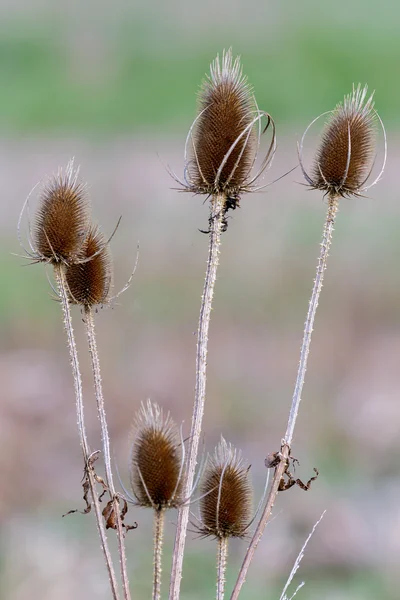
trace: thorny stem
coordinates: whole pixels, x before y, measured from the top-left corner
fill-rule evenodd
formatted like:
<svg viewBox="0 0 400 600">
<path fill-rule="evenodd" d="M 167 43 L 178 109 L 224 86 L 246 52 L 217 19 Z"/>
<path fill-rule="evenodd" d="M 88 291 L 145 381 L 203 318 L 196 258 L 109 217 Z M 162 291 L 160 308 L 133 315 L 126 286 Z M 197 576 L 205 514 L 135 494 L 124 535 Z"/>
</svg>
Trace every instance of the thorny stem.
<svg viewBox="0 0 400 600">
<path fill-rule="evenodd" d="M 102 548 L 109 576 L 113 599 L 118 600 L 119 598 L 118 586 L 107 538 L 101 509 L 96 489 L 96 484 L 93 467 L 89 459 L 90 452 L 85 428 L 82 385 L 77 350 L 74 336 L 66 286 L 64 267 L 59 264 L 54 267 L 55 277 L 60 294 L 65 330 L 67 335 L 70 358 L 74 382 L 78 428 L 85 466 L 85 472 L 88 478 L 92 498 L 95 510 L 96 520 Z"/>
<path fill-rule="evenodd" d="M 217 554 L 217 587 L 216 600 L 223 600 L 224 598 L 225 587 L 226 577 L 226 571 L 228 551 L 228 542 L 230 540 L 226 537 L 218 539 Z"/>
<path fill-rule="evenodd" d="M 118 542 L 118 548 L 120 560 L 120 567 L 124 598 L 126 600 L 130 600 L 130 596 L 129 583 L 126 564 L 126 553 L 123 527 L 120 515 L 119 501 L 114 487 L 111 463 L 110 443 L 105 411 L 100 365 L 96 341 L 95 330 L 92 308 L 85 305 L 85 320 L 89 350 L 92 364 L 95 392 L 99 420 L 100 420 L 106 480 L 110 497 L 113 502 L 113 508 L 116 519 L 116 527 Z"/>
<path fill-rule="evenodd" d="M 320 293 L 322 289 L 325 270 L 333 233 L 336 215 L 338 210 L 338 197 L 330 196 L 328 202 L 328 211 L 324 227 L 320 253 L 315 278 L 304 329 L 303 340 L 300 353 L 300 358 L 298 370 L 286 432 L 284 440 L 289 447 L 291 446 L 304 382 L 315 316 L 319 301 Z"/>
<path fill-rule="evenodd" d="M 203 416 L 206 390 L 206 378 L 208 335 L 213 296 L 219 257 L 223 212 L 223 208 L 226 200 L 224 195 L 214 195 L 211 202 L 209 251 L 204 285 L 201 303 L 198 330 L 196 360 L 196 373 L 195 396 L 188 453 L 187 467 L 183 493 L 185 498 L 189 499 L 192 492 Z M 190 508 L 188 501 L 179 508 L 171 575 L 169 600 L 179 600 L 185 542 Z"/>
<path fill-rule="evenodd" d="M 162 563 L 162 553 L 163 541 L 164 523 L 165 511 L 162 509 L 154 511 L 154 557 L 153 580 L 153 591 L 152 600 L 160 600 L 161 596 L 161 585 Z"/>
<path fill-rule="evenodd" d="M 322 237 L 321 248 L 317 266 L 316 275 L 306 318 L 297 376 L 285 437 L 282 441 L 280 461 L 275 470 L 274 476 L 265 507 L 246 553 L 233 591 L 231 596 L 231 600 L 237 599 L 247 576 L 247 572 L 272 511 L 273 506 L 278 492 L 279 484 L 284 472 L 290 452 L 305 376 L 315 316 L 323 283 L 324 273 L 326 268 L 338 206 L 338 198 L 332 195 L 328 200 L 328 209 Z"/>
</svg>

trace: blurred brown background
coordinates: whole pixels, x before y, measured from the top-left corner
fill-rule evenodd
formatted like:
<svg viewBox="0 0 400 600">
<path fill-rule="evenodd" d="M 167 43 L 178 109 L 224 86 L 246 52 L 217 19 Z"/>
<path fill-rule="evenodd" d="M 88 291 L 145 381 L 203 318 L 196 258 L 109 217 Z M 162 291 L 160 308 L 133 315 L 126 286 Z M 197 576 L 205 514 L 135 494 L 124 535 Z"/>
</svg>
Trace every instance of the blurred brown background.
<svg viewBox="0 0 400 600">
<path fill-rule="evenodd" d="M 275 179 L 296 164 L 296 142 L 311 119 L 336 105 L 358 80 L 376 90 L 376 105 L 388 129 L 389 157 L 385 176 L 366 198 L 342 201 L 317 320 L 293 451 L 300 461 L 299 476 L 306 480 L 316 465 L 322 475 L 308 494 L 297 488 L 279 496 L 273 519 L 257 552 L 242 598 L 277 599 L 300 547 L 324 508 L 328 513 L 314 535 L 296 579 L 307 583 L 298 596 L 312 600 L 398 600 L 400 549 L 400 415 L 399 234 L 398 171 L 399 157 L 399 5 L 394 2 L 336 2 L 334 14 L 330 5 L 311 1 L 278 3 L 250 1 L 144 3 L 134 7 L 122 2 L 52 3 L 2 0 L 0 7 L 0 174 L 2 190 L 0 225 L 0 382 L 0 580 L 1 598 L 9 600 L 107 599 L 109 591 L 92 515 L 60 517 L 71 508 L 81 507 L 82 463 L 77 434 L 72 381 L 59 306 L 51 299 L 44 266 L 21 266 L 15 223 L 31 186 L 74 156 L 90 186 L 93 212 L 105 232 L 111 232 L 120 214 L 123 222 L 112 242 L 117 287 L 123 287 L 135 260 L 136 244 L 140 240 L 140 261 L 132 286 L 113 309 L 100 310 L 96 321 L 113 449 L 123 478 L 126 482 L 131 421 L 142 400 L 149 398 L 162 404 L 189 432 L 193 395 L 197 320 L 207 252 L 207 238 L 197 230 L 207 226 L 208 210 L 202 198 L 176 192 L 164 165 L 182 174 L 184 139 L 195 113 L 197 89 L 215 55 L 230 46 L 240 56 L 261 108 L 270 111 L 277 123 L 279 149 L 267 179 Z M 326 207 L 320 195 L 301 186 L 298 169 L 262 193 L 244 197 L 224 236 L 210 335 L 208 389 L 204 428 L 204 448 L 211 452 L 221 433 L 241 449 L 251 465 L 258 500 L 265 479 L 264 456 L 278 448 L 285 429 L 296 372 L 304 319 L 313 279 Z M 139 529 L 129 533 L 127 545 L 132 589 L 137 600 L 151 597 L 151 516 L 132 507 L 128 517 L 139 522 Z M 195 600 L 214 596 L 214 544 L 189 534 L 181 598 Z M 99 446 L 99 434 L 80 312 L 74 309 L 91 445 Z M 232 544 L 227 588 L 232 584 L 247 543 Z M 164 576 L 166 590 L 175 516 L 169 517 Z M 307 140 L 306 163 L 311 158 L 318 127 Z"/>
</svg>

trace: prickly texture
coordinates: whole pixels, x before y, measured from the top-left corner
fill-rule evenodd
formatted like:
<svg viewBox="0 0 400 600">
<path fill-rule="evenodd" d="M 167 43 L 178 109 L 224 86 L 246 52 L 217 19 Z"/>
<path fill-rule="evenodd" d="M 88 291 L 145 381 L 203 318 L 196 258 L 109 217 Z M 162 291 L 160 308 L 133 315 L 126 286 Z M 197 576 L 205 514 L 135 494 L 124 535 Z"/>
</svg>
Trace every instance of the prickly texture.
<svg viewBox="0 0 400 600">
<path fill-rule="evenodd" d="M 75 261 L 84 243 L 90 227 L 90 208 L 86 192 L 86 185 L 78 180 L 79 169 L 74 170 L 73 160 L 70 160 L 64 173 L 61 168 L 58 173 L 47 181 L 42 191 L 33 229 L 34 246 L 39 259 L 55 264 L 60 262 L 71 264 Z"/>
<path fill-rule="evenodd" d="M 223 53 L 221 64 L 218 55 L 210 68 L 210 76 L 203 84 L 199 98 L 199 117 L 195 125 L 192 159 L 189 166 L 190 177 L 199 193 L 215 194 L 223 192 L 229 195 L 237 194 L 249 175 L 256 152 L 254 127 L 250 127 L 255 115 L 255 100 L 243 74 L 238 57 L 233 62 L 231 50 Z M 218 171 L 229 151 L 231 152 L 218 176 Z M 231 146 L 238 140 L 234 148 Z M 246 133 L 242 132 L 249 127 Z"/>
<path fill-rule="evenodd" d="M 204 536 L 215 536 L 216 538 L 241 537 L 245 535 L 251 519 L 252 501 L 252 490 L 249 477 L 249 468 L 243 466 L 240 453 L 222 438 L 220 443 L 217 447 L 214 455 L 209 461 L 201 486 L 200 512 L 202 524 L 200 531 Z"/>
<path fill-rule="evenodd" d="M 71 303 L 78 304 L 85 306 L 90 306 L 107 303 L 112 287 L 112 262 L 109 247 L 97 226 L 92 226 L 79 256 L 79 262 L 66 268 L 66 280 L 68 288 L 69 299 Z"/>
<path fill-rule="evenodd" d="M 344 102 L 338 105 L 331 114 L 323 132 L 322 139 L 315 160 L 312 173 L 313 187 L 323 190 L 331 195 L 344 196 L 358 195 L 367 179 L 372 165 L 376 136 L 376 117 L 373 107 L 373 94 L 367 99 L 367 85 L 363 88 L 359 85 L 353 92 L 344 98 Z"/>
<path fill-rule="evenodd" d="M 182 449 L 176 426 L 168 414 L 164 417 L 162 409 L 149 401 L 142 405 L 136 418 L 135 429 L 135 435 L 132 449 L 130 469 L 130 481 L 133 492 L 139 505 L 145 507 L 150 507 L 156 510 L 179 506 L 182 501 L 182 474 L 181 470 L 182 462 Z"/>
</svg>

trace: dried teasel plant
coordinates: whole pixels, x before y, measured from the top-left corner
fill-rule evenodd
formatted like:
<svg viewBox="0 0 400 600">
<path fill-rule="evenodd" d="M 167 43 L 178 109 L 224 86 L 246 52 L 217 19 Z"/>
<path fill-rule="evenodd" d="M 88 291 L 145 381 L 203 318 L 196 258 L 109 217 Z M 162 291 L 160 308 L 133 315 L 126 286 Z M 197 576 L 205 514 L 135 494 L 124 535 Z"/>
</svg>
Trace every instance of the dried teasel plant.
<svg viewBox="0 0 400 600">
<path fill-rule="evenodd" d="M 304 139 L 309 129 L 320 117 L 316 119 L 307 127 L 298 148 L 300 166 L 309 187 L 323 191 L 327 197 L 328 206 L 315 278 L 306 318 L 298 370 L 286 432 L 282 444 L 267 502 L 243 562 L 231 599 L 237 600 L 256 548 L 269 518 L 290 453 L 303 388 L 315 317 L 321 291 L 340 198 L 361 196 L 379 181 L 385 169 L 387 150 L 385 129 L 378 114 L 374 108 L 373 95 L 367 96 L 367 86 L 358 85 L 332 112 L 324 113 L 329 115 L 313 164 L 311 177 L 305 170 L 302 158 Z M 376 178 L 369 184 L 375 161 L 375 151 L 378 123 L 382 128 L 384 139 L 384 155 L 382 167 Z"/>
<path fill-rule="evenodd" d="M 154 509 L 154 547 L 153 600 L 159 600 L 161 591 L 162 556 L 164 523 L 166 510 L 179 507 L 185 502 L 182 488 L 185 460 L 185 450 L 182 436 L 179 432 L 169 413 L 165 415 L 159 405 L 148 400 L 146 404 L 142 403 L 135 420 L 133 440 L 130 461 L 130 480 L 133 496 L 129 496 L 130 500 L 141 507 Z"/>
<path fill-rule="evenodd" d="M 83 309 L 88 345 L 91 361 L 98 415 L 100 423 L 105 471 L 105 483 L 110 499 L 103 513 L 107 526 L 116 529 L 120 559 L 121 575 L 124 593 L 124 597 L 128 600 L 130 596 L 126 560 L 124 532 L 135 527 L 125 525 L 123 521 L 127 510 L 127 505 L 123 501 L 121 509 L 121 499 L 116 492 L 113 478 L 109 434 L 106 416 L 99 355 L 97 345 L 93 309 L 98 305 L 109 304 L 119 296 L 129 287 L 136 269 L 138 257 L 133 271 L 127 283 L 119 293 L 111 297 L 113 278 L 113 266 L 109 246 L 109 239 L 107 242 L 97 226 L 91 225 L 89 232 L 76 263 L 65 267 L 65 274 L 68 299 L 70 303 L 80 305 Z"/>
<path fill-rule="evenodd" d="M 92 225 L 81 250 L 79 257 L 81 261 L 71 265 L 66 270 L 66 280 L 68 291 L 69 300 L 71 303 L 89 307 L 97 305 L 103 305 L 109 302 L 113 281 L 113 266 L 109 247 L 103 235 L 97 226 Z"/>
<path fill-rule="evenodd" d="M 112 596 L 115 600 L 119 599 L 119 588 L 105 530 L 105 526 L 96 486 L 98 480 L 93 465 L 98 453 L 91 453 L 86 433 L 81 375 L 70 309 L 71 296 L 66 279 L 66 270 L 78 264 L 82 265 L 93 257 L 85 259 L 83 255 L 84 249 L 90 229 L 90 207 L 86 192 L 86 184 L 79 180 L 79 168 L 74 169 L 74 161 L 70 160 L 64 172 L 61 168 L 56 175 L 46 181 L 40 195 L 38 208 L 35 215 L 33 233 L 29 230 L 29 239 L 30 251 L 26 251 L 26 255 L 33 263 L 42 262 L 53 265 L 58 292 L 57 292 L 63 312 L 64 325 L 66 333 L 74 384 L 78 428 L 84 461 L 84 498 L 87 499 L 89 489 L 92 499 L 102 548 L 110 580 Z M 18 236 L 22 246 L 20 234 L 21 220 L 25 209 L 29 211 L 29 195 L 22 209 L 18 223 Z M 124 599 L 129 600 L 129 587 L 124 585 Z M 84 512 L 90 512 L 91 504 L 87 501 L 87 507 Z"/>
<path fill-rule="evenodd" d="M 79 179 L 79 168 L 74 168 L 74 159 L 70 159 L 65 170 L 60 168 L 57 174 L 48 178 L 43 184 L 33 225 L 33 229 L 29 231 L 29 239 L 30 251 L 26 251 L 27 256 L 34 262 L 45 262 L 53 265 L 62 264 L 68 265 L 77 261 L 90 227 L 90 205 L 88 197 L 86 184 Z M 29 195 L 22 209 L 18 225 L 18 235 L 24 210 L 29 210 Z"/>
<path fill-rule="evenodd" d="M 251 516 L 252 508 L 252 487 L 250 482 L 249 471 L 250 467 L 243 464 L 241 453 L 222 438 L 216 449 L 214 455 L 210 458 L 200 485 L 200 526 L 198 530 L 203 537 L 213 537 L 217 539 L 217 600 L 223 600 L 224 595 L 229 538 L 244 538 L 252 522 Z"/>
<path fill-rule="evenodd" d="M 210 67 L 210 74 L 200 91 L 198 115 L 190 128 L 185 144 L 185 165 L 183 181 L 174 175 L 182 190 L 197 194 L 206 194 L 210 199 L 209 233 L 209 250 L 201 305 L 197 340 L 195 397 L 189 443 L 186 477 L 184 483 L 184 496 L 190 497 L 193 487 L 204 408 L 206 387 L 206 367 L 209 325 L 221 242 L 221 233 L 227 229 L 227 212 L 238 207 L 241 194 L 262 189 L 254 184 L 270 164 L 276 147 L 275 125 L 270 115 L 259 110 L 253 94 L 242 71 L 239 58 L 233 60 L 232 51 L 223 52 L 221 60 L 217 57 Z M 170 600 L 179 600 L 185 540 L 189 517 L 189 506 L 185 504 L 179 509 L 170 586 Z M 257 173 L 252 174 L 260 146 L 263 117 L 267 122 L 264 132 L 271 124 L 272 138 L 265 156 Z"/>
</svg>

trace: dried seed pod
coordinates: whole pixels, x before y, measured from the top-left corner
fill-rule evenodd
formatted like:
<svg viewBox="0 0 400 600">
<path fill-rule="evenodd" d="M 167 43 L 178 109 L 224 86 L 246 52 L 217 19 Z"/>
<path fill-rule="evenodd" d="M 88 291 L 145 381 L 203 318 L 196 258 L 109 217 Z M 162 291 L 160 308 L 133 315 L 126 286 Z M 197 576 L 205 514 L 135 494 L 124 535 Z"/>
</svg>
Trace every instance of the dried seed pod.
<svg viewBox="0 0 400 600">
<path fill-rule="evenodd" d="M 244 467 L 240 452 L 222 438 L 216 449 L 214 456 L 210 459 L 201 486 L 201 493 L 200 510 L 202 525 L 200 532 L 205 536 L 214 536 L 218 538 L 241 537 L 245 535 L 251 520 L 252 500 L 252 490 L 249 477 L 249 467 Z"/>
<path fill-rule="evenodd" d="M 195 185 L 204 193 L 226 192 L 228 196 L 241 188 L 247 177 L 254 161 L 256 149 L 256 132 L 252 125 L 256 108 L 254 97 L 240 66 L 239 57 L 233 62 L 231 50 L 223 54 L 221 65 L 218 56 L 211 66 L 209 78 L 203 84 L 199 98 L 199 116 L 195 126 L 193 158 L 190 167 L 190 175 Z M 224 159 L 225 163 L 217 176 Z"/>
<path fill-rule="evenodd" d="M 90 226 L 90 207 L 86 191 L 86 185 L 78 180 L 79 169 L 74 169 L 73 160 L 70 160 L 64 173 L 61 168 L 58 173 L 47 181 L 42 192 L 33 230 L 33 244 L 39 259 L 54 264 L 61 263 L 70 264 L 75 262 L 81 250 L 87 236 Z"/>
<path fill-rule="evenodd" d="M 164 417 L 162 409 L 156 404 L 148 400 L 146 404 L 142 404 L 135 423 L 135 436 L 132 449 L 130 469 L 130 481 L 133 492 L 139 505 L 145 507 L 150 507 L 158 511 L 168 508 L 179 506 L 182 502 L 183 450 L 176 425 L 172 420 L 169 413 Z"/>
<path fill-rule="evenodd" d="M 235 199 L 235 208 L 241 193 L 260 190 L 254 184 L 270 163 L 274 155 L 276 145 L 275 126 L 271 117 L 266 113 L 259 111 L 251 89 L 242 73 L 239 56 L 233 61 L 231 49 L 223 52 L 222 61 L 217 57 L 210 67 L 210 75 L 201 88 L 199 99 L 199 112 L 188 133 L 185 148 L 185 164 L 184 181 L 180 180 L 175 174 L 171 174 L 184 190 L 197 194 L 222 194 L 228 199 Z M 264 117 L 268 120 L 264 132 L 272 124 L 272 138 L 267 152 L 257 173 L 251 176 L 251 172 L 256 160 L 262 131 L 261 121 Z"/>
<path fill-rule="evenodd" d="M 78 304 L 85 306 L 90 306 L 107 303 L 112 289 L 112 262 L 109 247 L 97 226 L 92 226 L 86 239 L 77 262 L 67 267 L 66 272 L 66 279 L 68 290 L 69 299 L 71 303 Z"/>
<path fill-rule="evenodd" d="M 364 186 L 370 175 L 373 164 L 376 140 L 376 127 L 378 120 L 377 115 L 374 109 L 373 94 L 367 98 L 367 86 L 362 88 L 359 84 L 331 113 L 324 130 L 312 169 L 312 176 L 310 177 L 303 171 L 311 187 L 322 190 L 331 196 L 337 196 L 346 197 L 362 193 Z"/>
</svg>

